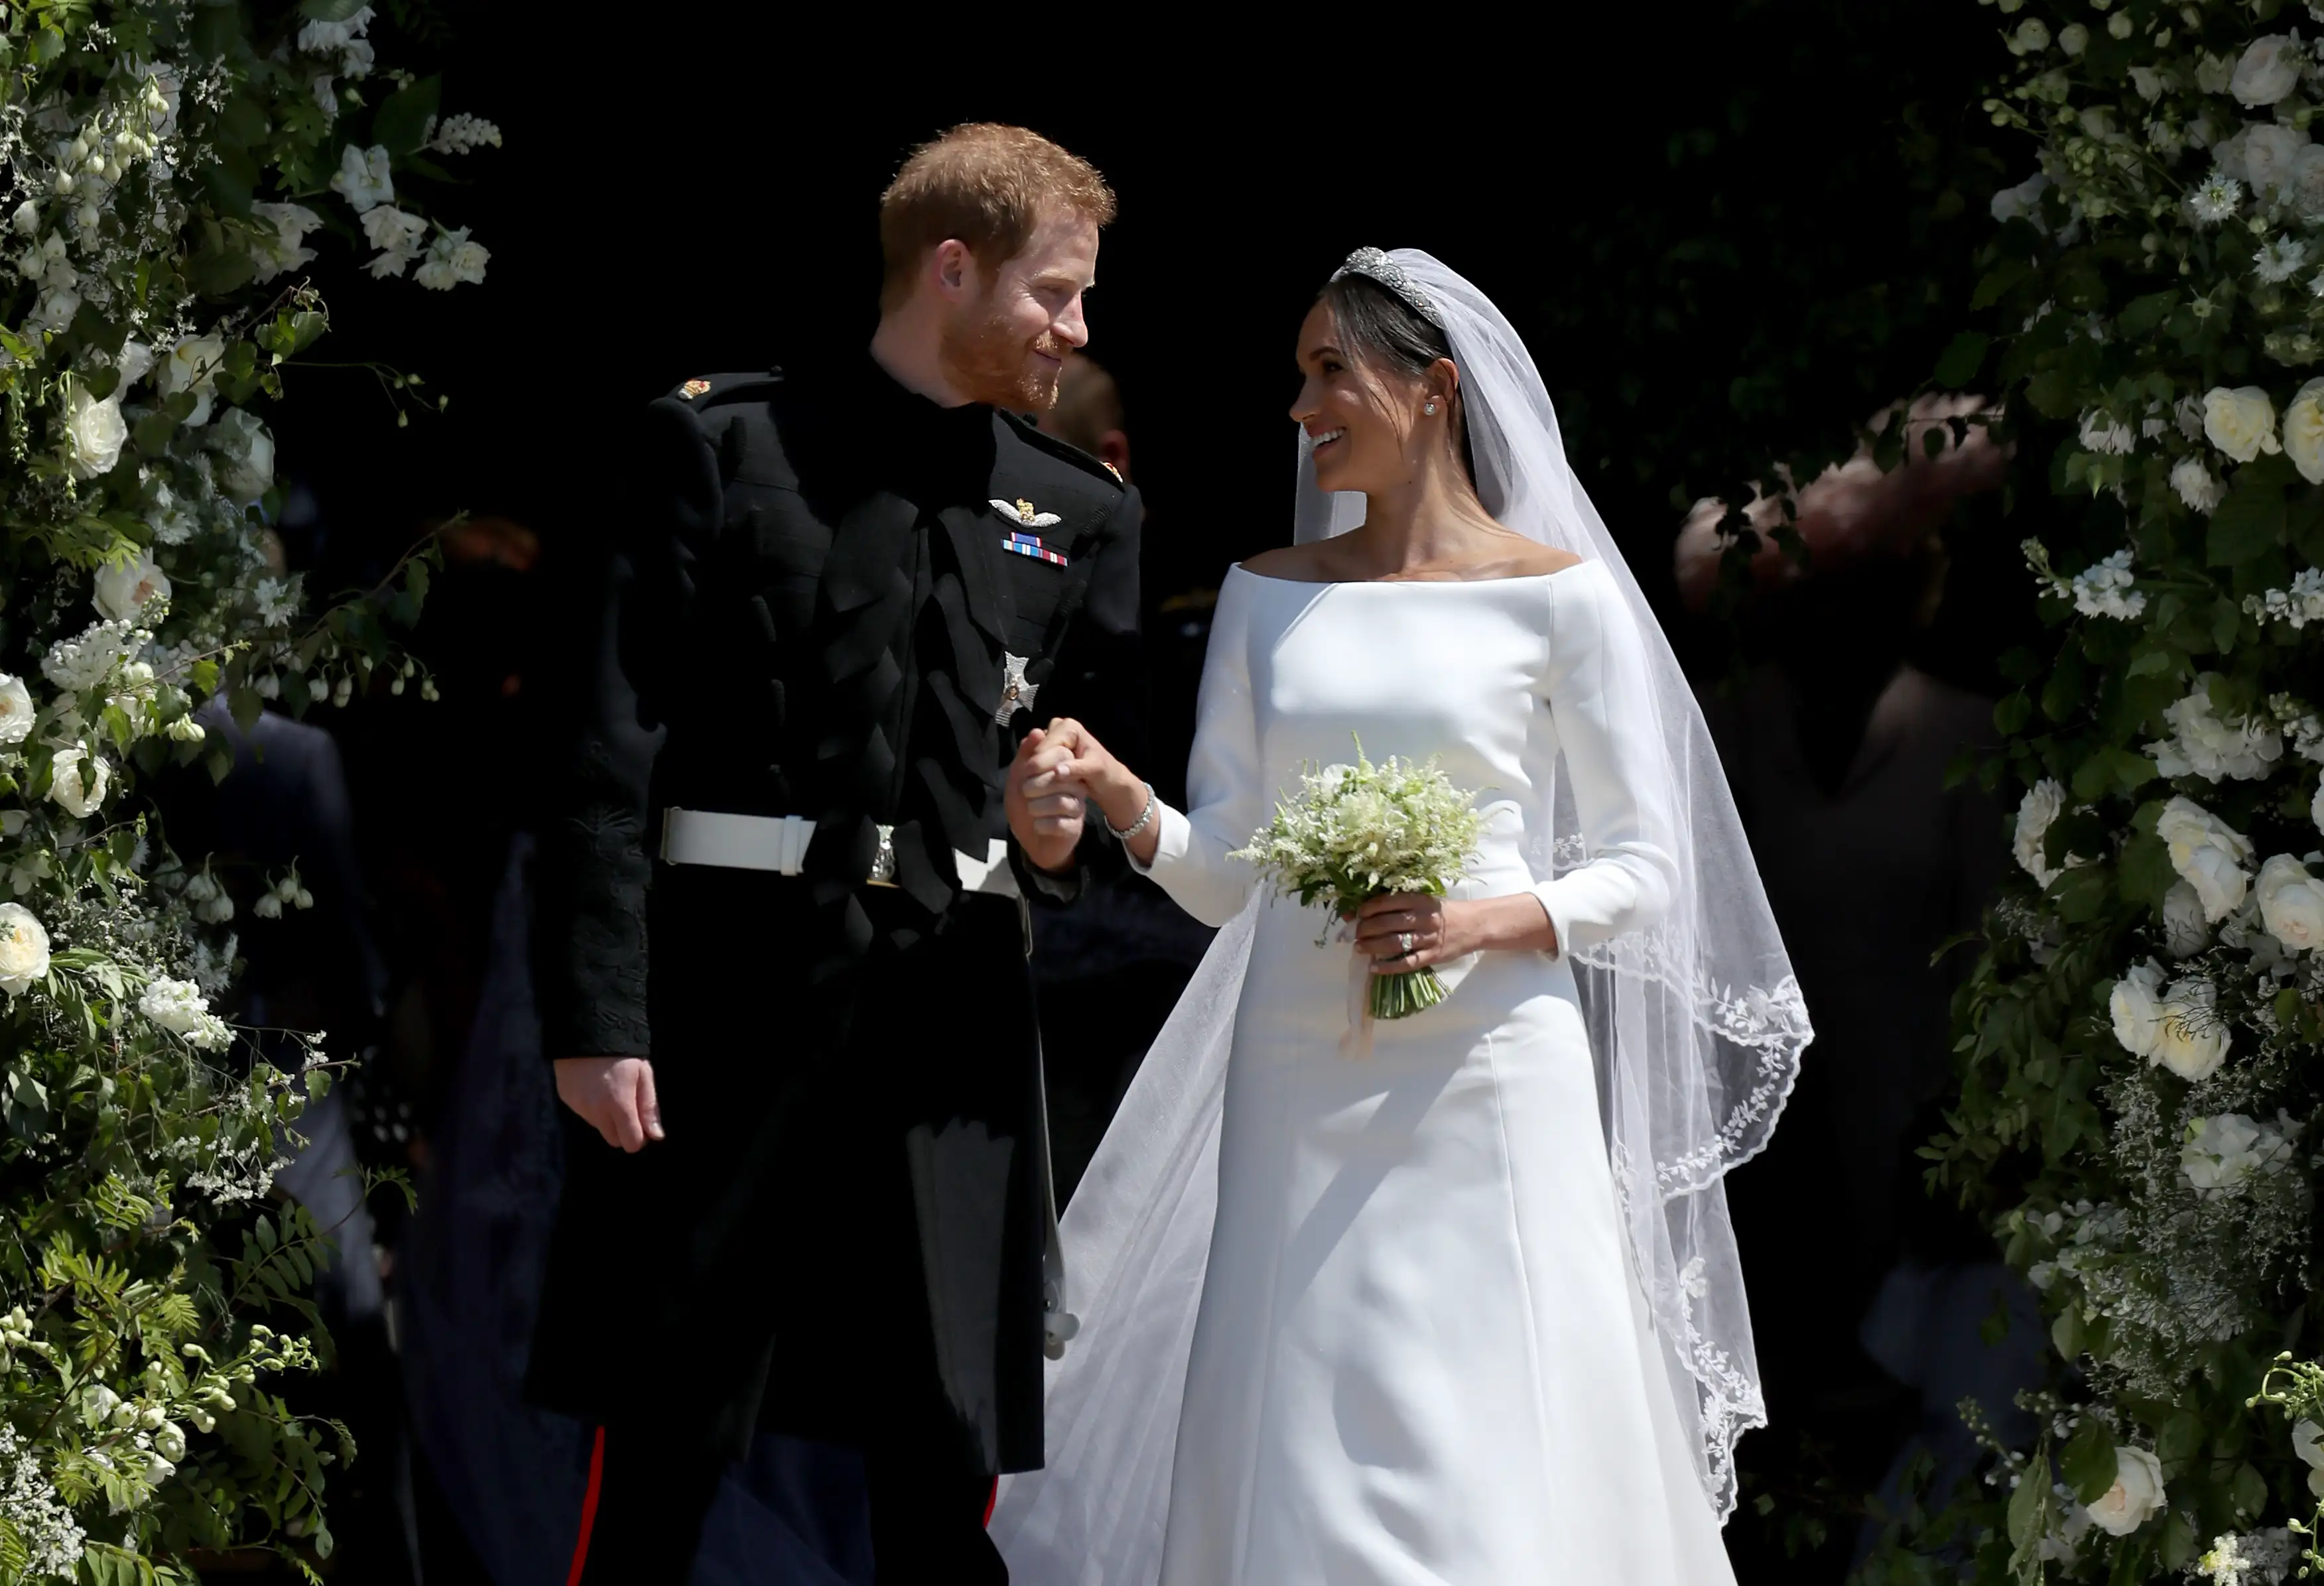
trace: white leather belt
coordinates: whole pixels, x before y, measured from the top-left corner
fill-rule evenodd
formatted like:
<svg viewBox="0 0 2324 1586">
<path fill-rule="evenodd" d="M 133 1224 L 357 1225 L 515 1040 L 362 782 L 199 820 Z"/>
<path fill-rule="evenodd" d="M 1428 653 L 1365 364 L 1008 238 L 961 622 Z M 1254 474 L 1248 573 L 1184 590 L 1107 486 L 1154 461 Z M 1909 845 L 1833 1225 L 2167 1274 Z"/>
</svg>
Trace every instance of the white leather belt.
<svg viewBox="0 0 2324 1586">
<path fill-rule="evenodd" d="M 671 808 L 664 810 L 660 857 L 667 863 L 721 866 L 798 876 L 817 821 L 797 816 L 771 817 Z M 982 857 L 954 850 L 963 891 L 1011 897 L 1019 895 L 1005 839 L 991 839 Z M 890 827 L 880 829 L 880 850 L 867 885 L 893 886 Z"/>
</svg>

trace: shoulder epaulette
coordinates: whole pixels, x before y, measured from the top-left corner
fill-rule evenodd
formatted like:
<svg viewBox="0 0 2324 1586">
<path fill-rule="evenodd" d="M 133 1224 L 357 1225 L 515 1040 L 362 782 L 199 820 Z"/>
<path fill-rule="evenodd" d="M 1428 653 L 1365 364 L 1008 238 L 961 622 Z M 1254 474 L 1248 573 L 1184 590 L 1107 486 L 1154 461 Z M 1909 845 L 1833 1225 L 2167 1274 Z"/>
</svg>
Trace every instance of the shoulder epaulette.
<svg viewBox="0 0 2324 1586">
<path fill-rule="evenodd" d="M 1071 445 L 1038 428 L 1034 422 L 1018 414 L 1002 409 L 1001 414 L 1024 441 L 1047 454 L 1074 464 L 1100 479 L 1117 491 L 1126 491 L 1126 482 L 1111 465 Z"/>
<path fill-rule="evenodd" d="M 700 408 L 766 396 L 783 382 L 783 374 L 779 369 L 749 372 L 722 373 L 687 379 L 666 395 L 691 406 Z"/>
</svg>

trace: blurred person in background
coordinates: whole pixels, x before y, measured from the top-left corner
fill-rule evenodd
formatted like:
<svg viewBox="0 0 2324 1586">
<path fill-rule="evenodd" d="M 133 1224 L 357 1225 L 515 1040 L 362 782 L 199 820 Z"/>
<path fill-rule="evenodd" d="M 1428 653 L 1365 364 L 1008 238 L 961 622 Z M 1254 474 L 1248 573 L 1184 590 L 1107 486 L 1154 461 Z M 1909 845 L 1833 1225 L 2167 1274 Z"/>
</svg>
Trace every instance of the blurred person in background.
<svg viewBox="0 0 2324 1586">
<path fill-rule="evenodd" d="M 1118 849 L 1101 849 L 1089 892 L 1073 910 L 1044 910 L 1034 916 L 1036 982 L 1050 1114 L 1051 1154 L 1060 1204 L 1070 1197 L 1143 1056 L 1202 958 L 1212 932 L 1172 904 L 1159 889 L 1120 862 Z M 1159 798 L 1182 800 L 1212 591 L 1150 604 L 1144 619 L 1143 737 Z M 1098 459 L 1127 483 L 1133 475 L 1124 401 L 1114 376 L 1084 352 L 1066 358 L 1055 407 L 1037 417 L 1040 429 Z"/>
<path fill-rule="evenodd" d="M 1977 424 L 1957 437 L 1947 424 L 1979 412 L 1977 398 L 1924 398 L 1908 410 L 1904 463 L 1884 472 L 1867 449 L 1792 495 L 1805 564 L 1774 545 L 1781 504 L 1763 496 L 1746 509 L 1762 542 L 1748 565 L 1742 619 L 1748 674 L 1705 695 L 1703 708 L 1818 1032 L 1772 1145 L 1729 1192 L 1738 1236 L 1768 1308 L 1757 1332 L 1773 1431 L 1743 1444 L 1741 1464 L 1789 1500 L 1827 1476 L 1859 1499 L 1881 1470 L 1901 1467 L 1900 1444 L 1924 1445 L 1964 1471 L 1972 1451 L 1954 1406 L 1971 1392 L 2005 1423 L 2039 1333 L 2016 1325 L 2004 1349 L 1985 1348 L 1977 1327 L 2014 1293 L 1982 1228 L 1925 1194 L 1916 1149 L 1938 1129 L 1951 1075 L 1950 997 L 1975 957 L 1967 948 L 1932 962 L 1949 940 L 1978 928 L 2006 855 L 2002 809 L 1970 776 L 1947 784 L 1956 760 L 1993 741 L 1992 701 L 1930 674 L 1914 657 L 1944 600 L 1950 559 L 1943 533 L 1960 504 L 1999 487 L 2010 459 Z M 1857 1536 L 1845 1530 L 1814 1559 L 1792 1559 L 1738 1526 L 1729 1536 L 1744 1581 L 1839 1581 Z M 1678 588 L 1692 610 L 1706 610 L 1720 580 L 1722 500 L 1705 500 L 1689 514 L 1675 547 Z M 1923 449 L 1930 433 L 1946 437 L 1935 458 Z"/>
</svg>

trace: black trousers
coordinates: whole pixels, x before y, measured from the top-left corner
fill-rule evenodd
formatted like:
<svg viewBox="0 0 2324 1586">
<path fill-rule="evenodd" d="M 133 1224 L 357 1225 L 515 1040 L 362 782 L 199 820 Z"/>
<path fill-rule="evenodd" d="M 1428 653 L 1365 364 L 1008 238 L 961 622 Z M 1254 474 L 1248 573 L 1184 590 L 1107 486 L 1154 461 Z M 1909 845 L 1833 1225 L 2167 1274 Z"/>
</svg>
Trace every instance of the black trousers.
<svg viewBox="0 0 2324 1586">
<path fill-rule="evenodd" d="M 577 1586 L 687 1586 L 704 1523 L 728 1462 L 710 1439 L 668 1426 L 624 1424 L 603 1431 L 595 1505 L 576 1550 Z M 864 1453 L 871 1529 L 878 1586 L 1006 1586 L 1009 1572 L 983 1529 L 993 1482 L 923 1444 L 874 1447 Z"/>
</svg>

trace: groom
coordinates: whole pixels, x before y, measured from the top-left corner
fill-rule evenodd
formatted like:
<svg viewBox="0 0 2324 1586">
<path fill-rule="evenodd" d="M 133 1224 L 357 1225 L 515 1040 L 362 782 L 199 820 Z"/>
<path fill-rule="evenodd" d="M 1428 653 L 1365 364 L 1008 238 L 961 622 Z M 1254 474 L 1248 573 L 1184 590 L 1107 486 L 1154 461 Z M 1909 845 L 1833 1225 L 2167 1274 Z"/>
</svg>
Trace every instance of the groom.
<svg viewBox="0 0 2324 1586">
<path fill-rule="evenodd" d="M 1019 734 L 1065 710 L 1122 719 L 1137 666 L 1138 501 L 1111 472 L 1019 417 L 1049 407 L 1065 355 L 1087 341 L 1082 305 L 1114 197 L 1092 166 L 1025 129 L 959 126 L 914 152 L 881 199 L 882 312 L 867 355 L 826 367 L 689 380 L 652 407 L 641 451 L 616 467 L 647 485 L 622 527 L 590 723 L 544 852 L 541 1014 L 568 1121 L 567 1180 L 530 1371 L 534 1397 L 600 1426 L 574 1578 L 593 1586 L 683 1582 L 721 1470 L 762 1428 L 860 1449 L 881 1586 L 1007 1581 L 982 1526 L 995 1476 L 1040 1465 L 1045 1245 L 1052 1228 L 1025 911 L 1078 894 L 1079 799 L 1032 791 Z"/>
</svg>

